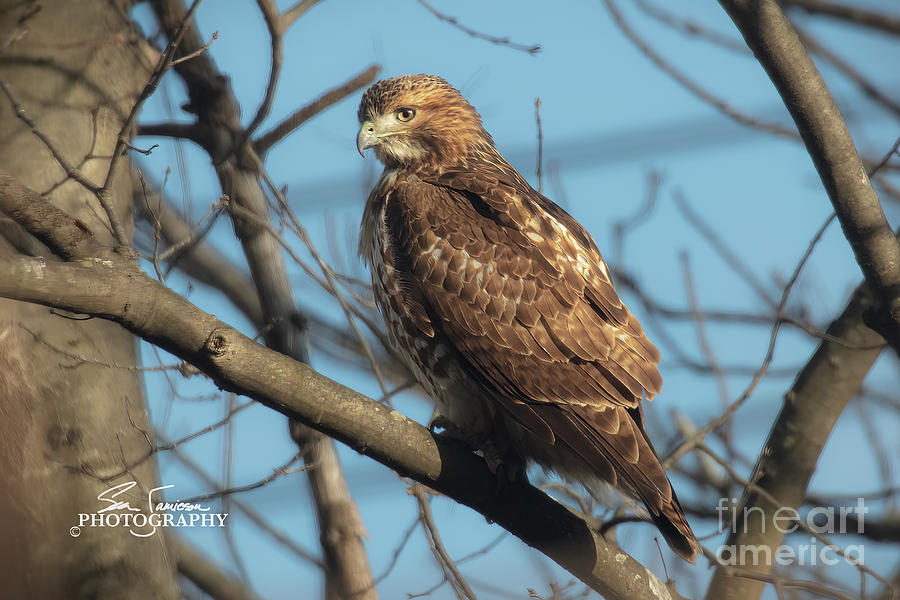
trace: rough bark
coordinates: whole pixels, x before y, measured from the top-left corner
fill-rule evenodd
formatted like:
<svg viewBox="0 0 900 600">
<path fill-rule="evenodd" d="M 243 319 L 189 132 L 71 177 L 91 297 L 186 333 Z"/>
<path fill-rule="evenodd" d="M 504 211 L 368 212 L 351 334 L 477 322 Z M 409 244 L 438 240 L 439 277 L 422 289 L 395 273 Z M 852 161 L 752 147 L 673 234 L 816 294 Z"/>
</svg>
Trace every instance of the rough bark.
<svg viewBox="0 0 900 600">
<path fill-rule="evenodd" d="M 101 480 L 147 452 L 149 431 L 139 372 L 107 365 L 133 366 L 138 363 L 136 340 L 125 328 L 105 320 L 80 320 L 31 304 L 0 299 L 0 529 L 3 533 L 0 585 L 5 598 L 178 598 L 173 562 L 161 534 L 139 539 L 123 528 L 85 528 L 77 538 L 69 533 L 81 513 L 93 513 L 102 507 L 96 496 L 113 485 L 134 480 L 143 492 L 158 485 L 154 461 L 148 461 L 123 476 Z M 97 186 L 103 185 L 112 151 L 124 119 L 151 72 L 153 58 L 129 23 L 126 2 L 48 0 L 34 13 L 32 3 L 0 1 L 0 78 L 57 150 Z M 112 245 L 108 221 L 95 196 L 67 176 L 47 148 L 17 116 L 6 94 L 0 94 L 0 165 L 34 188 L 47 192 L 46 198 L 92 229 L 96 239 Z M 130 228 L 131 209 L 128 178 L 117 178 L 113 189 L 116 215 Z M 0 238 L 0 257 L 9 258 L 17 248 L 41 252 L 41 246 L 23 235 L 10 235 L 10 239 Z M 146 512 L 145 493 L 136 492 L 129 502 Z"/>
</svg>

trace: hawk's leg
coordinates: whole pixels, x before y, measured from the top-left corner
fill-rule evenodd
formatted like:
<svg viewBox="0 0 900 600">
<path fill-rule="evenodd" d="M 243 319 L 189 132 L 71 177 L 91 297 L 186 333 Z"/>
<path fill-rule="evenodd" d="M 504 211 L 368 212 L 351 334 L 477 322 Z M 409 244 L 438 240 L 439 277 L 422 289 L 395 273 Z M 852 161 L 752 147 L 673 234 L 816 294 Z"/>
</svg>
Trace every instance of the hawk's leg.
<svg viewBox="0 0 900 600">
<path fill-rule="evenodd" d="M 473 434 L 472 432 L 458 426 L 445 415 L 435 412 L 430 421 L 428 427 L 431 433 L 438 435 L 446 439 L 450 439 L 463 445 L 471 451 L 475 452 L 480 450 L 487 440 L 483 436 Z M 437 432 L 438 428 L 443 431 Z"/>
</svg>

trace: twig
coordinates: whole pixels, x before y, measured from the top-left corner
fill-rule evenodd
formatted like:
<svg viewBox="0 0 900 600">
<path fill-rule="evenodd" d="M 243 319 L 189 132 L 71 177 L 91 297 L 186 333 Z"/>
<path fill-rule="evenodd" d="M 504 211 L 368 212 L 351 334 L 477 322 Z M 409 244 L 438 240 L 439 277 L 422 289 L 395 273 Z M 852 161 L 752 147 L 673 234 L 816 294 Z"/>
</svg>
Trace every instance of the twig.
<svg viewBox="0 0 900 600">
<path fill-rule="evenodd" d="M 381 574 L 375 578 L 374 583 L 377 584 L 386 579 L 398 562 L 400 555 L 407 545 L 413 533 L 420 523 L 420 519 L 417 516 L 403 534 L 400 541 L 392 554 L 391 559 Z"/>
<path fill-rule="evenodd" d="M 694 282 L 691 270 L 689 256 L 686 251 L 681 253 L 684 283 L 691 312 L 694 317 L 694 321 L 698 345 L 715 377 L 718 385 L 720 398 L 723 408 L 727 409 L 730 396 L 724 371 L 710 343 L 706 330 L 706 325 L 699 311 Z M 731 421 L 727 421 L 721 428 L 722 439 L 729 451 L 729 458 L 733 458 L 731 454 L 731 446 L 729 442 L 731 430 Z"/>
<path fill-rule="evenodd" d="M 763 302 L 773 309 L 778 305 L 768 291 L 763 283 L 759 280 L 748 266 L 744 264 L 729 246 L 716 232 L 714 228 L 705 222 L 701 216 L 694 211 L 678 189 L 673 194 L 674 202 L 688 222 L 702 235 L 716 251 L 717 255 L 741 277 Z"/>
<path fill-rule="evenodd" d="M 116 168 L 124 154 L 131 130 L 135 120 L 143 104 L 157 88 L 162 77 L 171 66 L 176 50 L 186 31 L 201 0 L 194 0 L 186 13 L 167 48 L 160 57 L 147 83 L 135 101 L 119 132 L 116 145 L 112 154 L 103 186 L 94 192 L 107 215 L 114 237 L 120 246 L 126 244 L 126 235 L 122 225 L 110 202 L 111 191 Z"/>
<path fill-rule="evenodd" d="M 781 501 L 752 481 L 741 476 L 735 469 L 730 462 L 720 457 L 704 443 L 700 443 L 697 448 L 712 459 L 724 469 L 732 479 L 744 486 L 749 491 L 759 495 L 773 506 L 782 507 L 791 505 Z M 887 580 L 862 562 L 858 557 L 849 557 L 845 551 L 833 543 L 825 536 L 811 527 L 801 519 L 794 519 L 793 523 L 797 525 L 798 529 L 803 531 L 829 547 L 838 555 L 846 559 L 852 558 L 854 566 L 859 570 L 871 576 L 882 583 L 887 583 Z"/>
<path fill-rule="evenodd" d="M 327 91 L 307 105 L 299 109 L 254 141 L 252 146 L 259 156 L 263 156 L 275 145 L 310 119 L 364 86 L 372 82 L 380 70 L 380 65 L 373 64 L 341 85 Z"/>
<path fill-rule="evenodd" d="M 289 27 L 308 9 L 317 4 L 319 0 L 308 0 L 299 3 L 289 10 L 288 16 L 283 15 L 279 12 L 274 0 L 257 0 L 257 4 L 264 18 L 270 38 L 270 70 L 263 100 L 250 123 L 238 136 L 235 148 L 241 147 L 245 142 L 249 140 L 271 111 L 283 63 L 283 37 Z"/>
<path fill-rule="evenodd" d="M 887 14 L 872 11 L 849 4 L 844 4 L 822 0 L 780 0 L 781 4 L 787 7 L 795 7 L 810 14 L 816 14 L 830 17 L 872 28 L 896 35 L 900 34 L 900 18 Z"/>
<path fill-rule="evenodd" d="M 436 560 L 441 569 L 459 598 L 467 600 L 477 600 L 476 596 L 447 551 L 443 543 L 432 513 L 429 499 L 426 495 L 425 488 L 419 484 L 414 484 L 411 489 L 411 494 L 416 498 L 419 508 L 419 514 Z"/>
<path fill-rule="evenodd" d="M 463 25 L 455 18 L 446 15 L 438 11 L 424 0 L 418 0 L 419 3 L 440 20 L 453 26 L 463 32 L 475 38 L 484 40 L 494 44 L 501 45 L 533 55 L 541 52 L 542 48 L 540 44 L 530 45 L 524 45 L 512 42 L 508 37 L 497 37 L 479 32 Z"/>
<path fill-rule="evenodd" d="M 891 148 L 878 163 L 872 166 L 868 172 L 869 177 L 874 177 L 880 170 L 886 166 L 894 155 L 898 153 L 898 149 L 900 149 L 900 138 L 899 136 Z"/>
<path fill-rule="evenodd" d="M 730 577 L 741 578 L 758 581 L 771 584 L 775 587 L 796 589 L 814 593 L 820 598 L 831 598 L 835 600 L 860 600 L 848 594 L 823 585 L 816 582 L 796 579 L 786 579 L 782 577 L 758 573 L 732 567 L 723 567 Z"/>
<path fill-rule="evenodd" d="M 263 179 L 278 202 L 278 209 L 288 217 L 288 223 L 295 234 L 304 244 L 318 264 L 320 269 L 325 277 L 324 281 L 317 277 L 317 281 L 338 301 L 347 319 L 350 326 L 356 334 L 360 345 L 365 355 L 369 360 L 372 371 L 378 382 L 383 395 L 387 394 L 389 389 L 378 362 L 375 357 L 368 342 L 356 322 L 355 313 L 344 297 L 338 285 L 333 271 L 316 249 L 308 233 L 289 206 L 281 191 L 277 189 L 267 172 L 263 171 Z M 297 257 L 290 249 L 285 246 L 292 257 Z"/>
<path fill-rule="evenodd" d="M 232 505 L 239 510 L 262 531 L 267 534 L 297 557 L 321 569 L 325 568 L 324 563 L 310 551 L 300 546 L 287 536 L 276 529 L 250 505 L 237 498 L 232 497 Z M 199 477 L 206 486 L 215 488 L 219 487 L 214 478 L 190 458 L 179 452 L 173 452 L 172 456 L 181 463 L 189 470 Z M 163 434 L 157 431 L 157 437 L 164 443 L 168 442 Z"/>
<path fill-rule="evenodd" d="M 690 92 L 703 101 L 709 104 L 727 116 L 744 125 L 779 136 L 795 140 L 800 138 L 795 130 L 773 123 L 766 122 L 749 116 L 734 109 L 724 101 L 705 90 L 677 69 L 657 52 L 631 28 L 613 0 L 603 0 L 615 22 L 620 29 L 645 56 Z"/>
<path fill-rule="evenodd" d="M 646 14 L 652 18 L 683 34 L 703 39 L 730 51 L 746 56 L 750 56 L 746 45 L 735 39 L 726 36 L 720 33 L 702 26 L 697 23 L 687 20 L 670 13 L 646 0 L 635 0 L 635 4 Z"/>
<path fill-rule="evenodd" d="M 264 487 L 276 479 L 283 476 L 304 471 L 313 466 L 308 464 L 296 469 L 290 469 L 290 467 L 301 460 L 301 453 L 298 452 L 282 465 L 273 469 L 272 474 L 262 479 L 252 483 L 239 486 L 230 487 L 201 495 L 179 500 L 178 502 L 187 503 L 191 503 L 206 502 L 215 499 Z"/>
<path fill-rule="evenodd" d="M 643 203 L 631 214 L 613 223 L 613 247 L 615 251 L 615 261 L 624 268 L 624 250 L 625 236 L 647 220 L 655 209 L 663 179 L 661 173 L 652 168 L 646 175 L 646 192 Z"/>
<path fill-rule="evenodd" d="M 772 327 L 766 353 L 761 365 L 744 391 L 720 416 L 714 419 L 698 431 L 692 439 L 683 442 L 662 461 L 664 468 L 672 465 L 683 455 L 699 445 L 710 431 L 717 429 L 729 420 L 734 413 L 750 396 L 768 370 L 772 359 L 777 338 L 780 327 L 780 319 L 788 300 L 790 293 L 800 274 L 816 246 L 835 217 L 833 213 L 826 220 L 813 237 L 790 278 L 783 289 L 781 298 L 776 313 L 777 318 Z"/>
<path fill-rule="evenodd" d="M 317 4 L 321 0 L 299 0 L 294 5 L 282 13 L 283 26 L 287 29 L 308 10 Z"/>
<path fill-rule="evenodd" d="M 34 135 L 41 141 L 64 171 L 68 178 L 72 179 L 94 194 L 98 193 L 99 187 L 89 180 L 73 165 L 63 156 L 49 136 L 43 132 L 29 115 L 8 86 L 2 78 L 0 78 L 0 87 L 10 102 L 17 117 L 26 124 Z"/>
<path fill-rule="evenodd" d="M 189 545 L 179 535 L 172 535 L 168 537 L 169 547 L 173 549 L 175 554 L 179 572 L 212 598 L 219 600 L 252 600 L 257 597 L 239 582 L 234 580 L 223 572 L 202 554 Z"/>
<path fill-rule="evenodd" d="M 178 64 L 192 59 L 207 51 L 213 42 L 219 38 L 219 32 L 215 31 L 208 42 L 196 50 L 190 53 L 173 60 L 169 63 L 169 67 L 172 67 Z"/>
</svg>

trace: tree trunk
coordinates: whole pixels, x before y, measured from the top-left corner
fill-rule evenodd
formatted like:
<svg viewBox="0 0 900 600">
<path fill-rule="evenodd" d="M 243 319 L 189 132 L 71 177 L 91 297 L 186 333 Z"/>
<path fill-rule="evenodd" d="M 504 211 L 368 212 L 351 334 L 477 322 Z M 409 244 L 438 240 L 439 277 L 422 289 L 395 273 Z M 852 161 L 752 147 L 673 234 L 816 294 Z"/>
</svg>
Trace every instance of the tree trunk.
<svg viewBox="0 0 900 600">
<path fill-rule="evenodd" d="M 126 469 L 146 454 L 152 445 L 139 371 L 127 368 L 139 364 L 135 337 L 110 321 L 60 313 L 38 305 L 0 300 L 0 532 L 0 589 L 9 598 L 178 598 L 173 557 L 167 553 L 162 533 L 137 538 L 124 527 L 77 527 L 80 513 L 95 513 L 105 505 L 96 496 L 115 485 L 132 481 L 138 483 L 123 499 L 147 513 L 147 491 L 158 485 L 154 460 Z M 156 60 L 130 24 L 128 3 L 109 0 L 46 0 L 40 3 L 0 0 L 0 77 L 14 99 L 58 153 L 98 187 L 103 185 L 119 131 Z M 107 217 L 94 194 L 68 176 L 48 148 L 17 115 L 9 94 L 0 93 L 0 166 L 88 226 L 101 243 L 114 245 Z M 49 256 L 46 249 L 0 214 L 0 255 L 21 252 Z M 114 210 L 130 235 L 132 219 L 131 196 L 126 165 L 121 163 L 110 192 Z"/>
</svg>

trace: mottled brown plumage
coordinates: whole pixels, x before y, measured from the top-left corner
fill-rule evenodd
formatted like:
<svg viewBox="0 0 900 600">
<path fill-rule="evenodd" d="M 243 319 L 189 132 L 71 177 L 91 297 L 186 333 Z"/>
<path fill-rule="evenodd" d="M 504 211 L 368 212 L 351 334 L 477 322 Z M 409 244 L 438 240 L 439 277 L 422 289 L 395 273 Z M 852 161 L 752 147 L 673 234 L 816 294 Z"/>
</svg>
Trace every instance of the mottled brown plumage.
<svg viewBox="0 0 900 600">
<path fill-rule="evenodd" d="M 589 487 L 600 479 L 641 500 L 673 549 L 692 562 L 699 547 L 643 427 L 641 399 L 652 399 L 660 390 L 659 353 L 616 293 L 608 269 L 590 235 L 569 214 L 533 189 L 497 152 L 476 111 L 449 83 L 433 75 L 409 75 L 378 82 L 365 92 L 359 110 L 358 150 L 373 147 L 386 170 L 366 202 L 359 248 L 370 264 L 376 300 L 387 322 L 391 340 L 452 429 L 506 465 L 521 469 L 530 460 Z"/>
</svg>

